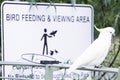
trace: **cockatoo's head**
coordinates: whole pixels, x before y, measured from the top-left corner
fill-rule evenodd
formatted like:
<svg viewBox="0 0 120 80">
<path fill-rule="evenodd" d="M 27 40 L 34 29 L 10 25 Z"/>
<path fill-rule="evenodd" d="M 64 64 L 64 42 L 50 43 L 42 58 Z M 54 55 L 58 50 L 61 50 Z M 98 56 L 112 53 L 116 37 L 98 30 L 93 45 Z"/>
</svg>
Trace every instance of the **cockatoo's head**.
<svg viewBox="0 0 120 80">
<path fill-rule="evenodd" d="M 105 37 L 103 38 L 107 37 L 111 38 L 115 36 L 115 29 L 111 27 L 105 27 L 107 28 L 98 29 L 95 25 L 95 29 L 100 32 L 100 33 L 99 37 Z M 104 35 L 105 36 L 103 36 L 103 35 Z"/>
</svg>

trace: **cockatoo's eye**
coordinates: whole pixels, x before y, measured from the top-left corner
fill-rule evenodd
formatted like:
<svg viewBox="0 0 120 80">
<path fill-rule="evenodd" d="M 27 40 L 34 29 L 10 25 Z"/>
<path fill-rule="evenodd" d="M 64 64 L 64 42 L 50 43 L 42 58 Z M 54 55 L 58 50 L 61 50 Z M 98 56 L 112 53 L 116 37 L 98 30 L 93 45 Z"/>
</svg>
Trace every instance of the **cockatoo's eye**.
<svg viewBox="0 0 120 80">
<path fill-rule="evenodd" d="M 111 34 L 113 33 L 111 32 L 110 32 Z"/>
</svg>

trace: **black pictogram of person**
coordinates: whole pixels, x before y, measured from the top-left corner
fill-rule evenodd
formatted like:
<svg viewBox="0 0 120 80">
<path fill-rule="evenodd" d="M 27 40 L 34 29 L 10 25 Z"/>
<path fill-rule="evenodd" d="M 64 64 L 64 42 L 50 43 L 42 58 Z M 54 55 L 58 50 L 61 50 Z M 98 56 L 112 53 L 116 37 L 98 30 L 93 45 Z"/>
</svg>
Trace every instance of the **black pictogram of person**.
<svg viewBox="0 0 120 80">
<path fill-rule="evenodd" d="M 46 55 L 48 55 L 48 47 L 47 38 L 52 38 L 53 35 L 55 38 L 55 35 L 57 31 L 56 29 L 56 31 L 52 31 L 49 36 L 47 33 L 47 29 L 45 27 L 44 32 L 44 33 L 41 39 L 41 42 L 44 38 L 43 51 L 42 53 L 44 56 L 45 52 L 46 49 Z"/>
</svg>

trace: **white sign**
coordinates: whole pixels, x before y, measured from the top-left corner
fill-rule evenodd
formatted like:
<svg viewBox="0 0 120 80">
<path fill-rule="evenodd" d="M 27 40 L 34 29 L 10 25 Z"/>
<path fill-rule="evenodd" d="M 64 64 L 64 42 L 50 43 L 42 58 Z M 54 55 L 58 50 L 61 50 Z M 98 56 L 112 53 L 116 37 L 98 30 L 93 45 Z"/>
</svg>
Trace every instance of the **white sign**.
<svg viewBox="0 0 120 80">
<path fill-rule="evenodd" d="M 41 60 L 55 60 L 59 61 L 63 63 L 67 63 L 68 61 L 73 62 L 77 57 L 81 55 L 84 50 L 90 45 L 93 39 L 93 19 L 94 14 L 92 6 L 88 5 L 78 5 L 78 4 L 74 7 L 73 8 L 71 4 L 59 4 L 51 5 L 51 7 L 49 3 L 37 3 L 36 5 L 32 5 L 32 7 L 29 3 L 25 2 L 3 2 L 1 8 L 2 11 L 1 16 L 1 23 L 2 29 L 1 27 L 2 33 L 2 49 L 3 61 L 25 62 L 40 63 Z M 4 75 L 8 77 L 26 78 L 30 78 L 35 79 L 44 80 L 44 69 L 41 70 L 35 67 L 36 68 L 28 69 L 32 67 L 18 66 L 14 66 L 10 67 L 6 66 L 5 69 Z M 54 75 L 54 79 L 56 80 L 56 78 L 61 77 L 60 72 L 58 76 L 57 74 L 57 77 Z M 73 77 L 70 76 L 66 76 L 68 80 L 68 78 L 70 78 L 69 80 Z M 34 75 L 30 74 L 34 73 Z"/>
</svg>

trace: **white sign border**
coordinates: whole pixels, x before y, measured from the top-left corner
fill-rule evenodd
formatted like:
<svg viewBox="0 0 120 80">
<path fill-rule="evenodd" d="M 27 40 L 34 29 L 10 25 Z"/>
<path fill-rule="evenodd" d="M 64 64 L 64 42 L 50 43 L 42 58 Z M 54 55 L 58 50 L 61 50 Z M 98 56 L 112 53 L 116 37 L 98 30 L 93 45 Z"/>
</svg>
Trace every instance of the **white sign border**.
<svg viewBox="0 0 120 80">
<path fill-rule="evenodd" d="M 4 13 L 4 7 L 6 4 L 19 5 L 30 5 L 30 3 L 28 2 L 23 2 L 9 1 L 4 1 L 1 5 L 1 48 L 2 46 L 1 50 L 2 56 L 2 61 L 4 61 L 4 15 L 3 17 Z M 91 14 L 91 44 L 93 42 L 94 38 L 94 26 L 93 28 L 94 22 L 94 10 L 92 6 L 87 4 L 88 5 L 84 4 L 74 4 L 76 5 L 61 3 L 63 4 L 59 3 L 53 3 L 55 4 L 51 4 L 51 6 L 60 6 L 71 7 L 75 8 L 76 7 L 89 7 L 90 8 L 92 13 Z M 33 5 L 42 6 L 50 6 L 50 3 L 37 3 Z M 3 65 L 3 72 L 2 70 L 3 74 L 1 75 L 5 76 L 5 68 Z"/>
</svg>

